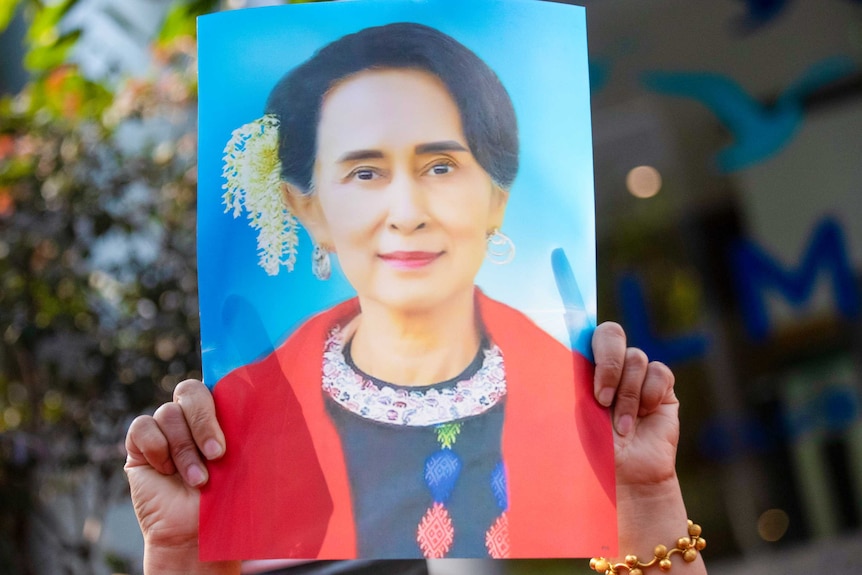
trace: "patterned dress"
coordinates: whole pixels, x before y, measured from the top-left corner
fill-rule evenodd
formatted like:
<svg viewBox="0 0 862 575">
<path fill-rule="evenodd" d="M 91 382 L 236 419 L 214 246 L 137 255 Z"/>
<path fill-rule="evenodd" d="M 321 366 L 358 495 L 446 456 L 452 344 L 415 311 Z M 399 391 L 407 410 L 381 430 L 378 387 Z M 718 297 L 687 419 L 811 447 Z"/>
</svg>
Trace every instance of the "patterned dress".
<svg viewBox="0 0 862 575">
<path fill-rule="evenodd" d="M 360 556 L 386 557 L 505 557 L 508 547 L 505 512 L 508 506 L 501 443 L 506 393 L 505 373 L 501 351 L 485 341 L 471 364 L 454 379 L 427 386 L 405 387 L 383 382 L 362 372 L 351 360 L 349 348 L 336 328 L 327 341 L 324 355 L 323 384 L 329 414 L 342 438 L 357 524 L 358 548 Z"/>
</svg>

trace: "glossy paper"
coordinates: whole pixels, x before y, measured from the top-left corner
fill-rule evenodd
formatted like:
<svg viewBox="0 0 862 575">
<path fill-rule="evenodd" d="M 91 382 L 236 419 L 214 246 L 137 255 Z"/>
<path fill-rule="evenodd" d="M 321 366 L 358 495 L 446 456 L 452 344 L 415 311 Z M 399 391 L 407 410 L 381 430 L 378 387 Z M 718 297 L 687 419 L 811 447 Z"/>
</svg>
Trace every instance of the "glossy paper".
<svg viewBox="0 0 862 575">
<path fill-rule="evenodd" d="M 201 551 L 203 559 L 319 558 L 457 556 L 557 557 L 609 554 L 616 546 L 612 437 L 607 413 L 592 400 L 589 341 L 595 322 L 595 235 L 585 16 L 582 8 L 543 2 L 348 1 L 223 12 L 199 19 L 200 116 L 198 246 L 204 380 L 213 391 L 228 441 L 226 458 L 211 465 L 211 478 L 202 498 Z M 311 191 L 290 183 L 301 195 L 290 214 L 299 218 L 293 267 L 260 264 L 261 236 L 240 204 L 236 217 L 223 198 L 226 183 L 256 177 L 236 174 L 259 164 L 227 154 L 260 150 L 289 136 L 258 121 L 277 82 L 331 42 L 368 28 L 404 22 L 417 23 L 445 34 L 476 55 L 494 72 L 511 100 L 517 122 L 518 166 L 514 181 L 499 193 L 478 157 L 494 157 L 465 135 L 467 104 L 456 103 L 445 83 L 426 70 L 374 68 L 340 79 L 323 92 L 320 118 L 309 120 L 315 135 Z M 466 293 L 472 293 L 469 327 L 500 353 L 502 387 L 476 396 L 502 413 L 502 429 L 484 435 L 503 461 L 487 479 L 472 475 L 463 434 L 486 414 L 481 406 L 448 419 L 406 425 L 432 438 L 426 454 L 416 442 L 417 466 L 407 469 L 393 451 L 370 452 L 333 410 L 388 413 L 378 402 L 394 401 L 392 420 L 374 423 L 393 432 L 413 416 L 409 406 L 434 399 L 428 375 L 375 340 L 352 342 L 352 334 L 397 324 L 405 329 L 430 310 L 457 310 Z M 392 399 L 326 383 L 334 364 L 327 362 L 333 328 L 341 329 L 347 344 L 355 343 L 355 367 L 373 377 L 365 384 L 386 387 L 378 373 L 405 374 Z M 482 237 L 493 229 L 495 198 L 505 198 L 501 229 L 514 245 L 514 259 L 503 265 L 483 262 L 477 273 L 460 277 L 485 250 Z M 331 277 L 322 281 L 312 275 L 313 245 L 307 229 L 330 251 Z M 469 516 L 474 503 L 456 498 L 487 491 L 489 521 Z M 271 205 L 283 209 L 281 183 L 275 178 Z M 446 130 L 453 118 L 439 115 L 453 105 L 459 130 Z M 384 481 L 391 476 L 407 487 L 404 495 Z M 251 125 L 252 129 L 228 146 L 236 129 Z M 384 361 L 361 363 L 362 349 Z M 419 151 L 426 139 L 445 150 Z M 404 340 L 426 341 L 406 330 Z M 465 144 L 463 151 L 446 148 L 453 142 Z M 452 468 L 435 476 L 439 464 Z M 380 468 L 380 482 L 368 467 Z M 457 315 L 446 326 L 465 322 Z"/>
</svg>

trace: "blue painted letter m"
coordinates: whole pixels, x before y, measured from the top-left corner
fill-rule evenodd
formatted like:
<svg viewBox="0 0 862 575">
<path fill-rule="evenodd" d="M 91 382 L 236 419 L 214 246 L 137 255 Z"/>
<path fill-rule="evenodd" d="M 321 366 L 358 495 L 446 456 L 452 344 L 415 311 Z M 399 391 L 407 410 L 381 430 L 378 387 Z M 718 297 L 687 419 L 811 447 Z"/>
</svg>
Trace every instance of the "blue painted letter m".
<svg viewBox="0 0 862 575">
<path fill-rule="evenodd" d="M 855 318 L 860 312 L 859 296 L 852 268 L 849 261 L 842 231 L 837 222 L 827 217 L 815 229 L 807 249 L 797 269 L 785 270 L 760 248 L 749 241 L 743 240 L 734 248 L 733 255 L 734 273 L 745 323 L 751 337 L 761 341 L 768 335 L 769 325 L 764 288 L 773 288 L 795 307 L 799 307 L 811 298 L 820 270 L 831 271 L 836 304 L 839 311 L 848 318 Z"/>
</svg>

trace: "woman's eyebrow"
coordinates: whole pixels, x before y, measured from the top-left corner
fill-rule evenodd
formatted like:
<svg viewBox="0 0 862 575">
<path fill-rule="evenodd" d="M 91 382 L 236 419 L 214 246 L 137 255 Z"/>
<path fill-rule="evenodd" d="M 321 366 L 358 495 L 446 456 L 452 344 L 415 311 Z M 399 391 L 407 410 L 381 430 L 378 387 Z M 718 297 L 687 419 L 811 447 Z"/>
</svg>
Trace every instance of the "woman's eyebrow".
<svg viewBox="0 0 862 575">
<path fill-rule="evenodd" d="M 374 159 L 382 159 L 384 156 L 382 151 L 370 149 L 363 149 L 348 152 L 341 156 L 337 161 L 337 163 L 345 163 L 359 160 Z"/>
<path fill-rule="evenodd" d="M 469 151 L 463 145 L 456 141 L 452 140 L 446 140 L 448 141 L 433 142 L 417 145 L 414 150 L 416 155 L 429 154 L 443 152 L 451 152 L 460 151 L 464 152 Z"/>
</svg>

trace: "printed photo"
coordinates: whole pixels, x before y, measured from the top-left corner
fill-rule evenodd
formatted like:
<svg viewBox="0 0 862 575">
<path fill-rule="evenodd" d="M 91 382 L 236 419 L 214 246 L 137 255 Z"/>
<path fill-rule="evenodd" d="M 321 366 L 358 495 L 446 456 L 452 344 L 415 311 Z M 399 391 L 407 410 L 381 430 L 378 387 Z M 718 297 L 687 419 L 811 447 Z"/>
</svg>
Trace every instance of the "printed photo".
<svg viewBox="0 0 862 575">
<path fill-rule="evenodd" d="M 510 1 L 394 0 L 293 5 L 223 12 L 199 18 L 199 145 L 198 254 L 204 381 L 211 390 L 227 444 L 225 457 L 209 464 L 210 480 L 201 492 L 200 543 L 202 560 L 303 558 L 588 557 L 617 548 L 613 442 L 608 412 L 593 399 L 590 339 L 596 320 L 594 205 L 585 14 L 583 8 L 546 2 Z"/>
</svg>

